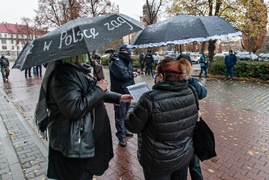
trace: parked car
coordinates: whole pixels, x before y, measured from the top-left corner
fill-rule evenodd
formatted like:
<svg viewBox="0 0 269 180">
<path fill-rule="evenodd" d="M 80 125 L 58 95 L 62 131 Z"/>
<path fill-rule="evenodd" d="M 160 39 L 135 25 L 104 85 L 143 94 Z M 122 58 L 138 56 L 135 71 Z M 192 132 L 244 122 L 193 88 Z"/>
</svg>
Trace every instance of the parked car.
<svg viewBox="0 0 269 180">
<path fill-rule="evenodd" d="M 177 52 L 171 51 L 166 51 L 164 55 L 165 59 L 167 57 L 177 58 L 178 54 Z"/>
<path fill-rule="evenodd" d="M 264 53 L 266 54 L 259 55 L 259 61 L 269 61 L 269 53 Z"/>
<path fill-rule="evenodd" d="M 238 56 L 238 60 L 243 61 L 247 61 L 251 59 L 250 54 L 240 54 L 242 55 Z"/>
<path fill-rule="evenodd" d="M 200 59 L 202 55 L 199 53 L 190 53 L 189 55 L 191 59 L 191 61 L 194 63 L 198 63 L 196 64 L 200 63 Z"/>
<path fill-rule="evenodd" d="M 198 52 L 183 52 L 181 53 L 186 54 L 190 56 L 191 60 L 193 63 L 197 63 L 197 65 L 200 61 L 200 57 L 203 56 Z"/>
<path fill-rule="evenodd" d="M 248 52 L 239 52 L 235 54 L 238 58 L 238 60 L 258 60 L 259 58 L 256 54 L 252 53 L 251 54 Z"/>
</svg>

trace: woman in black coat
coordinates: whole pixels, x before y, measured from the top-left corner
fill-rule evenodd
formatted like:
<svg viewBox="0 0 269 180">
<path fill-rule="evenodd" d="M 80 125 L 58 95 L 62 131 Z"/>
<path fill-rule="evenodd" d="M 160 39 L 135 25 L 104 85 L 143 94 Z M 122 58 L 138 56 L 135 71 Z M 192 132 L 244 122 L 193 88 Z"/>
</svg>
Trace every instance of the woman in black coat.
<svg viewBox="0 0 269 180">
<path fill-rule="evenodd" d="M 117 103 L 124 102 L 130 102 L 132 96 L 128 95 L 123 95 L 107 91 L 107 80 L 105 79 L 98 81 L 90 74 L 90 70 L 83 65 L 88 59 L 87 55 L 81 55 L 65 59 L 57 65 L 49 77 L 46 100 L 49 113 L 48 120 L 49 148 L 49 160 L 47 177 L 62 180 L 89 180 L 93 178 L 93 175 L 102 175 L 108 167 L 109 162 L 113 156 L 113 151 L 110 124 L 106 109 L 103 102 Z"/>
<path fill-rule="evenodd" d="M 192 70 L 190 63 L 185 59 L 178 61 L 171 58 L 166 58 L 159 63 L 157 67 L 157 71 L 155 79 L 156 83 L 151 90 L 143 94 L 138 102 L 130 107 L 126 120 L 126 126 L 129 131 L 138 134 L 138 160 L 143 168 L 144 174 L 146 180 L 170 180 L 168 179 L 187 180 L 187 175 L 188 165 L 194 153 L 192 137 L 195 124 L 198 118 L 198 113 L 197 106 L 195 102 L 195 95 L 192 90 L 188 87 L 187 79 L 190 77 Z"/>
</svg>

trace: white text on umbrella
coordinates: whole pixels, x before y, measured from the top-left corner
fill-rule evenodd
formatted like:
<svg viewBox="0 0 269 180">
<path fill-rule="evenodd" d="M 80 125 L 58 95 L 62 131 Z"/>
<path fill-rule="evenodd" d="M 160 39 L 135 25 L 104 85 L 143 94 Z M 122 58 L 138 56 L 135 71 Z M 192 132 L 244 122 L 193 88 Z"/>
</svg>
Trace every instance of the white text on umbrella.
<svg viewBox="0 0 269 180">
<path fill-rule="evenodd" d="M 71 43 L 75 43 L 82 40 L 84 37 L 87 38 L 91 38 L 95 39 L 96 35 L 97 37 L 99 33 L 97 32 L 95 32 L 95 28 L 91 28 L 90 30 L 90 34 L 88 34 L 89 29 L 88 31 L 87 29 L 83 30 L 83 32 L 79 31 L 77 31 L 77 34 L 73 28 L 72 31 L 72 35 L 68 35 L 67 31 L 62 32 L 61 35 L 60 40 L 60 44 L 59 49 L 63 48 L 62 47 L 62 45 L 63 41 L 66 46 L 67 46 L 71 44 Z"/>
</svg>

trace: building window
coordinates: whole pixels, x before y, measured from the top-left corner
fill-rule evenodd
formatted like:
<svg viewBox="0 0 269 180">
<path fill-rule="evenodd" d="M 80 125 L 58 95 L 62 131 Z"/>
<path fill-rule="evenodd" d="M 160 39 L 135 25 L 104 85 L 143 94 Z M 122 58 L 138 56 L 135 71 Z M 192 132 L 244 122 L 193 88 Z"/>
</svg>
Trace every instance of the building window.
<svg viewBox="0 0 269 180">
<path fill-rule="evenodd" d="M 7 34 L 4 34 L 4 37 L 7 38 Z"/>
<path fill-rule="evenodd" d="M 2 46 L 2 50 L 7 50 L 7 46 Z"/>
<path fill-rule="evenodd" d="M 12 50 L 14 50 L 14 46 L 12 46 Z"/>
<path fill-rule="evenodd" d="M 20 47 L 18 45 L 17 47 L 17 51 L 20 51 Z"/>
<path fill-rule="evenodd" d="M 1 40 L 2 44 L 6 44 L 6 40 L 4 39 Z"/>
</svg>

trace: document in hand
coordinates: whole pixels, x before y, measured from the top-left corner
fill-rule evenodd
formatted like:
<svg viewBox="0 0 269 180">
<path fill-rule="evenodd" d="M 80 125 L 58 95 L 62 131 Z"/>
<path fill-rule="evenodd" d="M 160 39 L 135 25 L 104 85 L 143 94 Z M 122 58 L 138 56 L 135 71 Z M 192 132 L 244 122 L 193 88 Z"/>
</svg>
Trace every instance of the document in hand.
<svg viewBox="0 0 269 180">
<path fill-rule="evenodd" d="M 128 90 L 131 95 L 132 95 L 134 100 L 137 101 L 139 100 L 141 95 L 146 92 L 150 90 L 145 82 L 141 82 L 143 83 L 138 83 L 134 85 L 128 86 L 127 87 Z"/>
</svg>

